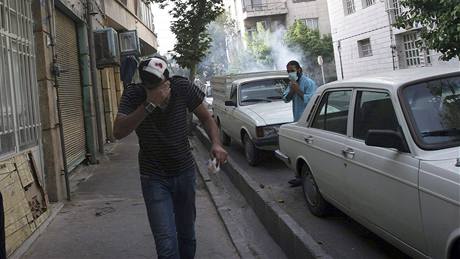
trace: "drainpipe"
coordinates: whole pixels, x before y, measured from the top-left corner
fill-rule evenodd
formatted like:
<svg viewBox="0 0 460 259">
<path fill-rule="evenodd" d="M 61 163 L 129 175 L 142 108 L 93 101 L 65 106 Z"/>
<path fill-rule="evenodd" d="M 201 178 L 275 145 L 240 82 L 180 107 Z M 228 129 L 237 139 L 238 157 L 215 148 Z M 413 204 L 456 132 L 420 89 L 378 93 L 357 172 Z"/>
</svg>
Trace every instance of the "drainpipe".
<svg viewBox="0 0 460 259">
<path fill-rule="evenodd" d="M 343 67 L 342 60 L 341 44 L 341 42 L 339 39 L 338 43 L 338 47 L 337 45 L 339 57 L 339 61 L 341 73 L 341 78 L 343 81 L 344 77 Z"/>
<path fill-rule="evenodd" d="M 62 121 L 62 115 L 60 106 L 59 89 L 59 85 L 58 78 L 61 72 L 65 72 L 60 69 L 60 68 L 57 62 L 56 45 L 55 19 L 54 8 L 54 0 L 50 0 L 52 1 L 47 1 L 47 11 L 50 19 L 48 19 L 50 28 L 51 47 L 53 59 L 52 64 L 53 62 L 52 72 L 54 79 L 54 86 L 56 90 L 56 101 L 57 105 L 58 121 L 60 136 L 60 142 L 62 154 L 63 166 L 63 171 L 65 180 L 66 192 L 67 200 L 70 201 L 71 199 L 69 179 L 69 174 L 67 164 L 66 152 L 64 140 L 64 135 Z"/>
<path fill-rule="evenodd" d="M 90 62 L 91 76 L 93 95 L 95 106 L 97 130 L 97 138 L 99 153 L 104 155 L 104 144 L 102 128 L 100 112 L 101 110 L 99 99 L 99 86 L 97 77 L 96 56 L 95 52 L 94 43 L 93 24 L 92 15 L 96 15 L 93 11 L 93 5 L 92 0 L 87 0 L 86 9 L 86 16 L 88 27 L 87 25 L 88 35 L 88 44 L 90 52 Z"/>
<path fill-rule="evenodd" d="M 385 10 L 387 14 L 389 23 L 390 42 L 391 53 L 392 55 L 392 60 L 393 70 L 395 70 L 397 69 L 395 61 L 396 54 L 395 56 L 396 47 L 396 44 L 394 38 L 393 28 L 391 16 L 391 11 L 396 9 L 390 7 L 390 3 L 386 0 L 385 3 L 386 10 Z"/>
</svg>

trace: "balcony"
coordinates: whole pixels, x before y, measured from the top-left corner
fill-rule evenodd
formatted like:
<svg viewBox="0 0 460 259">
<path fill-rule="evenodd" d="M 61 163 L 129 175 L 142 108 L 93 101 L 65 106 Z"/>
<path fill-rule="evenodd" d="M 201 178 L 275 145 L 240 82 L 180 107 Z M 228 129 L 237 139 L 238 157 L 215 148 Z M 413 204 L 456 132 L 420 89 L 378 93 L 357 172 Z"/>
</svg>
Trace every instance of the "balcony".
<svg viewBox="0 0 460 259">
<path fill-rule="evenodd" d="M 253 3 L 249 3 L 243 6 L 243 15 L 244 19 L 266 16 L 280 15 L 284 15 L 288 13 L 287 3 L 285 2 L 277 1 L 275 2 L 269 2 Z"/>
</svg>

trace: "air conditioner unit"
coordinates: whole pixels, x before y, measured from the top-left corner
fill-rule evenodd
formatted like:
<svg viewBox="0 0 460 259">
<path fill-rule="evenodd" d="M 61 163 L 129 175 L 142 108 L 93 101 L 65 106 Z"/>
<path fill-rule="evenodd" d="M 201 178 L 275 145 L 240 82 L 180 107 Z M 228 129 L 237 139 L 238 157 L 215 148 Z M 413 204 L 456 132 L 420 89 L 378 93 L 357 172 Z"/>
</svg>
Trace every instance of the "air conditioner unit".
<svg viewBox="0 0 460 259">
<path fill-rule="evenodd" d="M 114 65 L 120 65 L 120 57 L 119 48 L 118 35 L 116 31 L 112 28 L 105 28 L 94 31 L 94 36 L 96 55 L 96 64 L 98 68 L 101 68 Z"/>
<path fill-rule="evenodd" d="M 119 36 L 120 40 L 120 46 L 121 54 L 124 55 L 133 55 L 140 56 L 140 44 L 138 35 L 136 30 L 130 30 L 132 31 L 127 31 L 122 33 L 121 32 Z"/>
</svg>

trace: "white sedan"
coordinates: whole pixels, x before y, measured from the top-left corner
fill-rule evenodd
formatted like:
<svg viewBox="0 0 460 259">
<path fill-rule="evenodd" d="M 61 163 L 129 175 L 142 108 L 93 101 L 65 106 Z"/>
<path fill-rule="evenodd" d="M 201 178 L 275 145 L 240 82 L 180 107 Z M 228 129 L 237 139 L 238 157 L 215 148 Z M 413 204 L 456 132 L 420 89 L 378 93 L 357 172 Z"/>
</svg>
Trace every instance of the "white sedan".
<svg viewBox="0 0 460 259">
<path fill-rule="evenodd" d="M 320 88 L 312 99 L 299 122 L 281 126 L 279 133 L 280 150 L 276 151 L 277 156 L 302 177 L 304 194 L 310 211 L 317 216 L 325 216 L 332 204 L 409 255 L 418 258 L 443 258 L 456 259 L 460 257 L 460 71 L 447 68 L 421 68 L 412 70 L 402 70 L 383 74 L 331 83 Z"/>
</svg>

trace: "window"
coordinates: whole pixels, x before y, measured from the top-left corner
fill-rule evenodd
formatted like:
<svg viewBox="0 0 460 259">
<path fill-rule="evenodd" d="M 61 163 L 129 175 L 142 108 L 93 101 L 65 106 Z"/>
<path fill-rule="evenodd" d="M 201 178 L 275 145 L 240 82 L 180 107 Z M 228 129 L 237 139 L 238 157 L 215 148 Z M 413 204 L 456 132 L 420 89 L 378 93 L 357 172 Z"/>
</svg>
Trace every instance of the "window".
<svg viewBox="0 0 460 259">
<path fill-rule="evenodd" d="M 351 96 L 352 90 L 347 90 L 345 91 L 339 91 L 329 92 L 324 95 L 321 101 L 319 108 L 316 112 L 316 114 L 311 127 L 324 130 L 346 135 L 347 130 L 347 126 L 349 107 Z"/>
<path fill-rule="evenodd" d="M 344 9 L 345 13 L 345 15 L 348 15 L 354 13 L 356 11 L 355 8 L 354 0 L 343 0 Z"/>
<path fill-rule="evenodd" d="M 318 30 L 319 28 L 318 18 L 307 18 L 303 19 L 300 19 L 298 20 L 305 24 L 308 28 L 314 30 Z"/>
<path fill-rule="evenodd" d="M 375 4 L 376 0 L 363 0 L 363 8 L 366 8 L 370 6 Z"/>
<path fill-rule="evenodd" d="M 12 22 L 6 23 L 2 23 L 0 30 L 0 156 L 16 152 L 33 146 L 38 145 L 38 137 L 40 133 L 40 127 L 38 103 L 38 89 L 35 68 L 35 57 L 32 32 L 33 24 L 32 13 L 30 4 L 11 4 L 16 2 L 11 0 L 9 5 L 3 3 L 5 2 L 0 0 L 0 20 L 7 20 Z"/>
<path fill-rule="evenodd" d="M 422 43 L 417 32 L 410 32 L 402 35 L 403 53 L 404 53 L 403 58 L 405 62 L 404 66 L 408 68 L 413 67 L 418 67 L 425 66 L 431 64 L 431 61 L 428 50 L 423 50 L 420 45 Z"/>
<path fill-rule="evenodd" d="M 316 0 L 293 0 L 293 3 L 307 2 L 314 1 Z"/>
<path fill-rule="evenodd" d="M 360 58 L 365 57 L 367 57 L 372 56 L 372 52 L 370 40 L 368 37 L 367 39 L 365 39 L 358 41 L 358 45 L 359 55 Z"/>
<path fill-rule="evenodd" d="M 390 8 L 392 8 L 393 12 L 395 16 L 400 16 L 402 11 L 401 8 L 400 0 L 389 0 Z"/>
<path fill-rule="evenodd" d="M 403 104 L 406 108 L 406 110 L 411 118 L 409 125 L 418 137 L 416 139 L 418 145 L 425 149 L 440 149 L 450 147 L 458 147 L 460 143 L 460 76 L 452 76 L 444 78 L 421 82 L 403 88 L 402 94 Z"/>
<path fill-rule="evenodd" d="M 398 131 L 399 126 L 389 93 L 383 92 L 359 91 L 357 95 L 356 107 L 355 107 L 353 127 L 353 137 L 359 139 L 365 139 L 369 130 L 389 130 Z"/>
<path fill-rule="evenodd" d="M 268 102 L 281 101 L 283 89 L 285 89 L 288 87 L 289 81 L 286 77 L 282 79 L 270 79 L 254 81 L 242 84 L 240 87 L 240 105 L 250 105 L 255 103 L 264 102 Z"/>
</svg>

